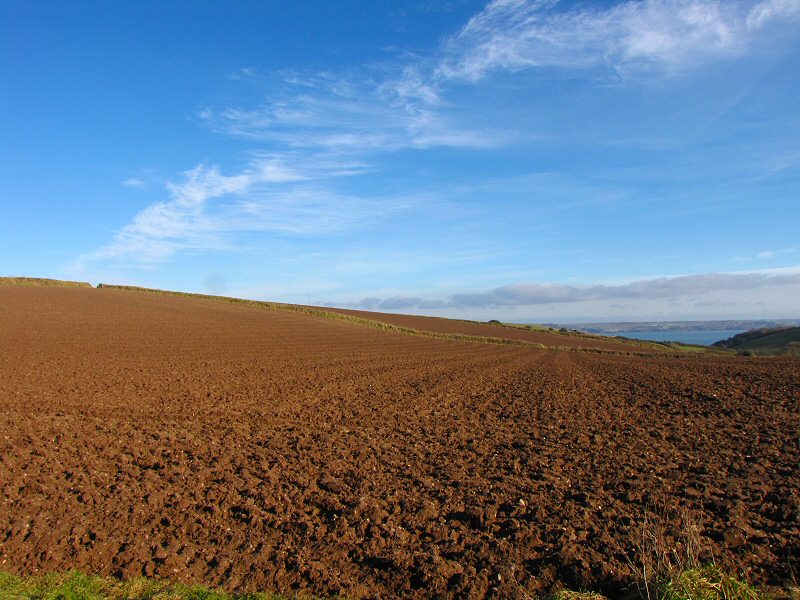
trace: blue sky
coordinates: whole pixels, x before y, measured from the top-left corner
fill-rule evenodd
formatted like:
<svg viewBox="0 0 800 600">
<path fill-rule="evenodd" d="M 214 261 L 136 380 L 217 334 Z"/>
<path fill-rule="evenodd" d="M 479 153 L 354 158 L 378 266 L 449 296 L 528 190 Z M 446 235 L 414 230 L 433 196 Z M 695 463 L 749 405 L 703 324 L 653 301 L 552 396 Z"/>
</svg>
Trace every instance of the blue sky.
<svg viewBox="0 0 800 600">
<path fill-rule="evenodd" d="M 58 277 L 297 302 L 481 319 L 551 321 L 800 317 L 800 0 L 571 2 L 433 0 L 414 2 L 2 2 L 0 6 L 0 153 L 0 275 Z"/>
</svg>

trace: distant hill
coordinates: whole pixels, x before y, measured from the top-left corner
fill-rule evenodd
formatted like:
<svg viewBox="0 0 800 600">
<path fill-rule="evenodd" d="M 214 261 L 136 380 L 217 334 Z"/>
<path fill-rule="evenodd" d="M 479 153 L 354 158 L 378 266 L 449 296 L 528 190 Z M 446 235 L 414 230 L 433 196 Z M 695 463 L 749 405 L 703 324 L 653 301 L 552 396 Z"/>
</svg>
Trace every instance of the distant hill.
<svg viewBox="0 0 800 600">
<path fill-rule="evenodd" d="M 781 328 L 762 328 L 745 332 L 715 343 L 714 347 L 733 349 L 743 353 L 763 355 L 783 355 L 800 356 L 800 327 L 783 327 Z"/>
<path fill-rule="evenodd" d="M 662 321 L 638 322 L 575 323 L 563 326 L 586 332 L 608 334 L 614 333 L 637 332 L 701 331 L 751 330 L 768 328 L 774 329 L 800 326 L 800 319 L 775 319 L 773 320 L 722 320 L 700 321 Z M 557 324 L 545 324 L 555 328 L 562 327 Z"/>
</svg>

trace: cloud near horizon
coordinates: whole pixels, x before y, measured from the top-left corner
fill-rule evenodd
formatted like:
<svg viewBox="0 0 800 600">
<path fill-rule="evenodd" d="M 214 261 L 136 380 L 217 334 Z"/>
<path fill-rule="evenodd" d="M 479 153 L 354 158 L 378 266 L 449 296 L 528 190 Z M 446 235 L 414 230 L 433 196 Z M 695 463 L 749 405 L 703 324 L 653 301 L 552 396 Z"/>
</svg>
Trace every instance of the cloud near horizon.
<svg viewBox="0 0 800 600">
<path fill-rule="evenodd" d="M 171 199 L 152 204 L 137 214 L 130 223 L 118 231 L 111 243 L 93 252 L 82 255 L 72 265 L 73 269 L 81 270 L 90 263 L 121 260 L 140 265 L 151 265 L 163 262 L 180 249 L 221 247 L 218 233 L 226 227 L 207 217 L 207 202 L 216 198 L 243 193 L 257 185 L 265 183 L 281 183 L 297 181 L 303 177 L 275 161 L 260 161 L 253 164 L 243 172 L 232 176 L 223 175 L 217 166 L 200 165 L 182 174 L 183 179 L 180 183 L 170 182 L 167 186 Z"/>
<path fill-rule="evenodd" d="M 80 272 L 96 264 L 117 264 L 137 268 L 150 268 L 165 263 L 181 250 L 231 250 L 235 248 L 237 236 L 249 232 L 271 232 L 286 235 L 308 235 L 335 231 L 404 207 L 414 200 L 398 197 L 375 199 L 342 195 L 318 187 L 314 180 L 327 176 L 348 175 L 359 168 L 346 161 L 298 161 L 298 168 L 290 167 L 274 157 L 255 158 L 242 172 L 226 176 L 217 165 L 200 165 L 182 174 L 182 180 L 166 184 L 170 199 L 151 204 L 138 213 L 129 224 L 120 229 L 110 243 L 93 252 L 82 255 L 71 265 L 71 270 Z"/>
<path fill-rule="evenodd" d="M 463 308 L 511 308 L 529 306 L 616 300 L 669 300 L 693 298 L 716 292 L 739 292 L 785 286 L 800 285 L 800 269 L 796 272 L 712 273 L 641 280 L 619 285 L 575 285 L 532 283 L 501 286 L 484 293 L 455 294 L 446 299 L 428 299 L 417 297 L 396 296 L 387 298 L 369 297 L 350 303 L 328 303 L 332 306 L 370 310 L 383 310 Z"/>
</svg>

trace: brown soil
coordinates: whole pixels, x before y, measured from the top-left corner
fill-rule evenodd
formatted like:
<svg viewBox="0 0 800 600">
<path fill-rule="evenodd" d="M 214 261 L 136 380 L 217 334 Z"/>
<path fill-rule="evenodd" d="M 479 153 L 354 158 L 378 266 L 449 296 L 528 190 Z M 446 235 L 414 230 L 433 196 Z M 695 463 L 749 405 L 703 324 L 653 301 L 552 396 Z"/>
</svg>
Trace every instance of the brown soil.
<svg viewBox="0 0 800 600">
<path fill-rule="evenodd" d="M 623 352 L 652 354 L 668 351 L 667 347 L 659 344 L 583 334 L 575 332 L 568 334 L 552 331 L 522 328 L 514 326 L 421 316 L 384 313 L 324 307 L 319 310 L 342 314 L 422 331 L 455 335 L 461 334 L 465 335 L 497 338 L 541 344 L 553 348 L 588 349 L 616 352 Z"/>
<path fill-rule="evenodd" d="M 632 580 L 637 525 L 645 515 L 664 514 L 667 539 L 679 535 L 675 509 L 690 508 L 713 557 L 758 584 L 781 584 L 799 569 L 800 360 L 733 357 L 628 357 L 442 341 L 384 332 L 339 321 L 227 303 L 103 289 L 0 287 L 0 570 L 24 573 L 70 569 L 123 576 L 147 575 L 220 586 L 240 591 L 261 589 L 358 597 L 521 597 L 558 584 L 617 593 Z"/>
</svg>

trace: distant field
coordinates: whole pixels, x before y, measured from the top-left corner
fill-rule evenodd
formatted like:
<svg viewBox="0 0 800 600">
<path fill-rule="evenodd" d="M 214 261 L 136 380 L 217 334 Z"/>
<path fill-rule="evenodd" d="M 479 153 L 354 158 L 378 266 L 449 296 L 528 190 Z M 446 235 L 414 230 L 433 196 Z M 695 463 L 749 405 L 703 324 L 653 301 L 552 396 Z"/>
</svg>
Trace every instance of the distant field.
<svg viewBox="0 0 800 600">
<path fill-rule="evenodd" d="M 422 331 L 430 331 L 448 334 L 460 333 L 469 335 L 501 338 L 539 344 L 548 347 L 571 349 L 591 349 L 612 352 L 624 352 L 653 354 L 667 352 L 669 347 L 658 344 L 617 339 L 595 335 L 573 332 L 565 333 L 541 327 L 494 323 L 481 323 L 472 321 L 365 311 L 324 307 L 322 310 L 381 322 Z"/>
<path fill-rule="evenodd" d="M 571 331 L 556 331 L 545 327 L 504 324 L 499 322 L 481 323 L 472 321 L 431 317 L 426 317 L 288 304 L 182 292 L 105 284 L 100 283 L 97 288 L 108 290 L 120 290 L 178 297 L 218 301 L 292 312 L 322 318 L 340 320 L 353 324 L 408 335 L 453 341 L 484 343 L 546 349 L 555 349 L 632 355 L 653 354 L 678 351 L 697 351 L 701 349 L 672 344 L 663 344 L 598 336 Z"/>
<path fill-rule="evenodd" d="M 782 354 L 788 348 L 790 353 L 800 356 L 800 326 L 769 334 L 765 336 L 742 344 L 736 347 L 740 350 L 750 350 L 759 354 L 770 355 L 775 355 Z"/>
<path fill-rule="evenodd" d="M 782 585 L 799 566 L 798 496 L 800 361 L 707 354 L 633 356 L 454 341 L 405 334 L 295 310 L 272 310 L 260 304 L 106 288 L 0 286 L 0 420 L 0 569 L 28 574 L 73 569 L 128 578 L 144 575 L 242 592 L 255 590 L 353 597 L 456 598 L 469 593 L 521 598 L 563 586 L 617 593 L 635 580 L 639 530 L 645 521 L 662 523 L 663 542 L 680 549 L 684 533 L 681 514 L 692 514 L 704 554 L 759 585 Z"/>
</svg>

